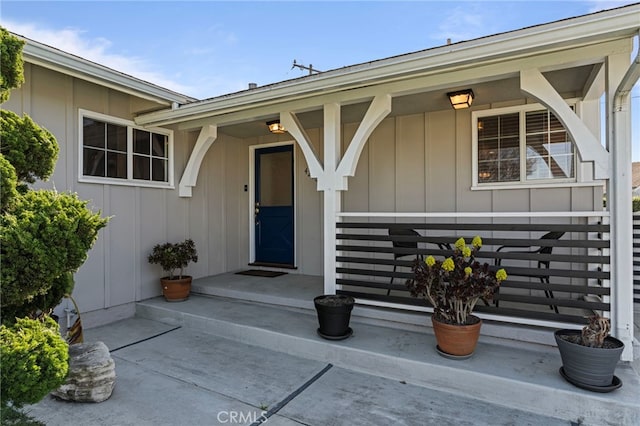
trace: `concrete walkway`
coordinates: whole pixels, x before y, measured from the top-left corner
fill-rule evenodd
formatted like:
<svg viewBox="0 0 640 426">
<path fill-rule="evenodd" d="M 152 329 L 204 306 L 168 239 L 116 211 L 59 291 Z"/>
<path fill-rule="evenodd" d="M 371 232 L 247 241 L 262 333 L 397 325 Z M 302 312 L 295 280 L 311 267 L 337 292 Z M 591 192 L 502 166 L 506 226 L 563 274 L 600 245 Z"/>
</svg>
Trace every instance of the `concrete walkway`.
<svg viewBox="0 0 640 426">
<path fill-rule="evenodd" d="M 117 380 L 111 399 L 98 404 L 62 402 L 48 397 L 27 409 L 31 415 L 49 425 L 136 425 L 204 425 L 263 424 L 276 426 L 301 425 L 514 425 L 569 425 L 570 422 L 406 383 L 338 367 L 331 364 L 231 340 L 189 328 L 136 317 L 85 331 L 85 341 L 102 341 L 110 348 L 116 364 Z"/>
<path fill-rule="evenodd" d="M 527 333 L 530 343 L 491 337 L 509 330 L 485 323 L 475 355 L 463 361 L 445 359 L 435 352 L 435 340 L 423 316 L 376 311 L 375 316 L 388 315 L 384 320 L 373 320 L 371 308 L 356 306 L 352 315 L 353 336 L 343 341 L 328 341 L 316 335 L 317 319 L 307 300 L 314 284 L 310 282 L 298 299 L 283 300 L 270 293 L 269 305 L 252 300 L 255 285 L 239 291 L 240 286 L 215 286 L 207 290 L 234 293 L 211 296 L 193 295 L 183 303 L 167 303 L 160 297 L 137 303 L 136 317 L 85 331 L 85 341 L 103 341 L 112 351 L 118 377 L 112 398 L 100 404 L 69 403 L 48 398 L 29 408 L 32 415 L 50 425 L 212 425 L 224 424 L 323 425 L 534 425 L 579 424 L 628 426 L 640 424 L 640 376 L 631 363 L 621 363 L 615 373 L 623 382 L 623 388 L 607 394 L 589 392 L 570 385 L 557 374 L 561 362 L 557 349 L 547 343 L 550 331 L 512 328 L 513 333 Z"/>
</svg>

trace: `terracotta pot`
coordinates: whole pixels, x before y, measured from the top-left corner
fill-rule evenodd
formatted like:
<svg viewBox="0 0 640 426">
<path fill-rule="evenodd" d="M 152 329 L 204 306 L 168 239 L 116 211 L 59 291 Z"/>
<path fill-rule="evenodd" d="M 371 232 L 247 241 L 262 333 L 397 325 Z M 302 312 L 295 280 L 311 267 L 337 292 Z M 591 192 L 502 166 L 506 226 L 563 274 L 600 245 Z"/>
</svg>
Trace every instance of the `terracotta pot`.
<svg viewBox="0 0 640 426">
<path fill-rule="evenodd" d="M 437 320 L 436 318 L 432 317 L 432 323 L 439 350 L 447 354 L 455 356 L 467 356 L 472 354 L 476 347 L 480 332 L 482 321 L 473 315 L 472 318 L 478 319 L 476 323 L 469 325 L 458 325 L 448 324 Z"/>
<path fill-rule="evenodd" d="M 192 278 L 191 276 L 184 276 L 180 279 L 168 279 L 168 277 L 161 278 L 161 283 L 163 295 L 167 301 L 172 302 L 177 302 L 186 300 L 189 296 L 191 288 Z"/>
</svg>

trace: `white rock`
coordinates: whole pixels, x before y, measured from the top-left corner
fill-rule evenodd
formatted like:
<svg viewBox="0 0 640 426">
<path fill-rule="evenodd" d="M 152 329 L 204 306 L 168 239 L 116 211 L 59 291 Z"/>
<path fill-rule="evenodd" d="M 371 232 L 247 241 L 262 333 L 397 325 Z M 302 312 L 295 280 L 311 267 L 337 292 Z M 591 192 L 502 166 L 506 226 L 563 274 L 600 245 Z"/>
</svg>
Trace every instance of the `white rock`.
<svg viewBox="0 0 640 426">
<path fill-rule="evenodd" d="M 116 376 L 115 369 L 115 363 L 110 355 L 109 350 L 103 342 L 82 343 L 69 346 L 69 373 L 65 383 L 51 394 L 56 397 L 65 400 L 83 402 L 102 402 L 111 396 L 115 383 Z"/>
</svg>

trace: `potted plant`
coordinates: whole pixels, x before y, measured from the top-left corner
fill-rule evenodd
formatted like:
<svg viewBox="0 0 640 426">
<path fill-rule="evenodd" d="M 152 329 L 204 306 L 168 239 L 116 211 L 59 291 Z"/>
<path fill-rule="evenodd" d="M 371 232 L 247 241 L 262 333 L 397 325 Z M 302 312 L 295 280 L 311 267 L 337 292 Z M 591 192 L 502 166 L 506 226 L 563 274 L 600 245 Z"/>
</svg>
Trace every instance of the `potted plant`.
<svg viewBox="0 0 640 426">
<path fill-rule="evenodd" d="M 414 279 L 406 282 L 412 296 L 423 298 L 433 306 L 432 322 L 437 342 L 437 350 L 442 356 L 454 358 L 465 358 L 472 355 L 476 346 L 482 322 L 480 318 L 472 314 L 475 305 L 481 299 L 486 301 L 491 299 L 502 281 L 508 277 L 503 268 L 493 273 L 487 263 L 481 264 L 473 258 L 482 245 L 481 237 L 477 236 L 473 239 L 471 247 L 467 246 L 463 237 L 456 241 L 453 255 L 441 261 L 436 260 L 433 256 L 429 256 L 423 261 L 416 260 L 413 265 Z"/>
<path fill-rule="evenodd" d="M 624 349 L 624 343 L 618 339 L 609 335 L 610 329 L 610 320 L 597 314 L 589 318 L 588 324 L 581 330 L 560 329 L 554 332 L 555 339 L 559 349 L 563 365 L 560 369 L 560 374 L 569 382 L 579 387 L 596 392 L 608 392 L 619 388 L 623 383 L 613 374 Z"/>
<path fill-rule="evenodd" d="M 191 276 L 184 275 L 184 270 L 191 261 L 197 262 L 198 258 L 194 242 L 190 239 L 187 239 L 180 243 L 167 243 L 155 245 L 148 257 L 149 263 L 155 264 L 159 264 L 168 275 L 161 278 L 161 283 L 163 295 L 167 301 L 174 302 L 186 300 L 190 294 L 192 278 Z M 180 271 L 176 275 L 176 270 Z"/>
<path fill-rule="evenodd" d="M 355 302 L 354 297 L 343 295 L 322 295 L 314 298 L 314 304 L 317 314 L 319 323 L 318 334 L 322 337 L 331 340 L 341 340 L 351 336 L 353 330 L 349 327 L 351 312 Z"/>
</svg>

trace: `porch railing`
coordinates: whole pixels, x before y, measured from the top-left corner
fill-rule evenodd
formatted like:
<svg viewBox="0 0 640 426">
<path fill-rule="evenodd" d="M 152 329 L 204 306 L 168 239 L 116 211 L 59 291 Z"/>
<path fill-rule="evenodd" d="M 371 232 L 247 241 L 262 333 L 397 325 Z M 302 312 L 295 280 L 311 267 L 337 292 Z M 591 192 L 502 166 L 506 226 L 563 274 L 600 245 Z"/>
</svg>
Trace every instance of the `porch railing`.
<svg viewBox="0 0 640 426">
<path fill-rule="evenodd" d="M 405 284 L 406 280 L 412 279 L 411 265 L 416 258 L 433 255 L 442 259 L 452 253 L 451 247 L 459 237 L 464 237 L 468 244 L 475 235 L 481 235 L 484 247 L 476 254 L 477 261 L 490 263 L 492 269 L 497 269 L 499 263 L 506 269 L 509 277 L 502 285 L 494 300 L 485 304 L 479 303 L 475 310 L 483 317 L 530 324 L 571 323 L 584 324 L 584 317 L 596 312 L 610 312 L 609 229 L 607 212 L 562 212 L 553 213 L 339 213 L 337 225 L 337 277 L 338 293 L 353 295 L 360 303 L 417 310 L 431 310 L 425 301 L 411 297 Z M 393 229 L 413 229 L 418 235 L 396 236 Z M 541 240 L 540 237 L 549 232 L 558 232 L 563 235 L 558 239 Z M 535 253 L 528 252 L 542 246 L 549 248 Z M 510 250 L 500 246 L 518 246 Z M 406 244 L 393 244 L 394 240 Z"/>
<path fill-rule="evenodd" d="M 633 218 L 633 291 L 634 303 L 640 304 L 640 215 L 637 211 Z"/>
</svg>

